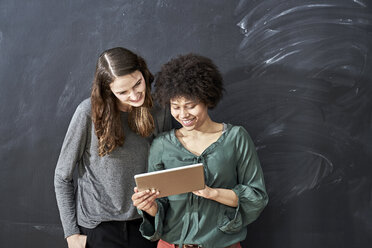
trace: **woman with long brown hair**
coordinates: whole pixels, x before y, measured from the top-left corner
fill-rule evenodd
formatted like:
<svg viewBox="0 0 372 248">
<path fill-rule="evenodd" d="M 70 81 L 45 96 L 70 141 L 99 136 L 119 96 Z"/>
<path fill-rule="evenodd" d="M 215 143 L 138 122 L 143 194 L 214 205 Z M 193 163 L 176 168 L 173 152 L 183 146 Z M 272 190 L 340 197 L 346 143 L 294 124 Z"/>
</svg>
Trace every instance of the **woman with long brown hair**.
<svg viewBox="0 0 372 248">
<path fill-rule="evenodd" d="M 65 236 L 69 248 L 98 247 L 154 247 L 155 244 L 144 239 L 139 232 L 140 218 L 131 200 L 132 190 L 135 185 L 133 175 L 147 171 L 147 164 L 148 152 L 152 139 L 159 133 L 170 129 L 171 121 L 169 113 L 153 103 L 151 96 L 151 85 L 153 78 L 143 58 L 124 48 L 117 47 L 105 51 L 100 55 L 97 64 L 90 98 L 83 101 L 77 108 L 73 116 L 63 143 L 55 172 L 55 188 L 57 201 Z M 73 182 L 73 174 L 77 166 L 77 183 Z"/>
</svg>

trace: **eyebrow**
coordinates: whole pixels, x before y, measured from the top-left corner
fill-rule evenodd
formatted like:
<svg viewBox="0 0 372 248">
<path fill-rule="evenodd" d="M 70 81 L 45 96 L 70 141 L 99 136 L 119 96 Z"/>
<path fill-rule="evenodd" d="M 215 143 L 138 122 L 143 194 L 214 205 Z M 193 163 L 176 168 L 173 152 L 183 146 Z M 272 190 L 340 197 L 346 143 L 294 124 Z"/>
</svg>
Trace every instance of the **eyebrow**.
<svg viewBox="0 0 372 248">
<path fill-rule="evenodd" d="M 135 84 L 134 83 L 133 87 L 143 79 L 141 78 L 139 78 Z"/>
</svg>

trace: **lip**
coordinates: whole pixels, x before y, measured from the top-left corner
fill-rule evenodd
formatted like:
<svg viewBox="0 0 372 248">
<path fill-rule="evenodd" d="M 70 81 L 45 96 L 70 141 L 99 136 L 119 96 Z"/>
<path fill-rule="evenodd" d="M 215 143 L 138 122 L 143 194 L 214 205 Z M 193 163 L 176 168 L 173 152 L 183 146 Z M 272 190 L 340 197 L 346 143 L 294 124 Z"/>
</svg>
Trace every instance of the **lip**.
<svg viewBox="0 0 372 248">
<path fill-rule="evenodd" d="M 196 118 L 191 118 L 193 119 L 181 120 L 180 120 L 183 126 L 189 127 L 190 126 L 194 125 L 195 121 Z"/>
<path fill-rule="evenodd" d="M 143 97 L 142 92 L 141 95 L 137 100 L 130 100 L 130 102 L 134 103 L 138 103 L 142 101 Z"/>
</svg>

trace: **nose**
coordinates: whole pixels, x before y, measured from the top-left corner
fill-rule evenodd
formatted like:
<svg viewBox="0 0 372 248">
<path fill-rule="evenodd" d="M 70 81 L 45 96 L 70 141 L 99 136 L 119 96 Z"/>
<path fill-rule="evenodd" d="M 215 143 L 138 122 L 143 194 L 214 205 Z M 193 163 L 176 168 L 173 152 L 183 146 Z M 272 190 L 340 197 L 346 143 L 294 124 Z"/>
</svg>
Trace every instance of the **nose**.
<svg viewBox="0 0 372 248">
<path fill-rule="evenodd" d="M 189 115 L 188 111 L 183 108 L 181 108 L 180 113 L 180 117 L 183 118 L 190 116 Z"/>
<path fill-rule="evenodd" d="M 129 95 L 129 98 L 132 100 L 137 100 L 137 95 L 138 95 L 136 90 L 132 90 Z"/>
</svg>

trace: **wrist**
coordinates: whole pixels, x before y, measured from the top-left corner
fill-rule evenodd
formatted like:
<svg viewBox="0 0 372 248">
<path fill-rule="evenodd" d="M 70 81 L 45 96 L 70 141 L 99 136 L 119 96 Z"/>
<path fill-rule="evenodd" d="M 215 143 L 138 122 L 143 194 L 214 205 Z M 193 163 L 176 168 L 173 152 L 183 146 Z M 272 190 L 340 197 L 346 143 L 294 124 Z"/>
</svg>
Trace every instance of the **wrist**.
<svg viewBox="0 0 372 248">
<path fill-rule="evenodd" d="M 156 202 L 155 201 L 153 205 L 150 209 L 149 208 L 146 212 L 153 217 L 155 217 L 156 214 L 158 210 L 158 206 Z"/>
<path fill-rule="evenodd" d="M 71 235 L 66 238 L 67 242 L 71 241 L 78 238 L 79 234 L 73 234 Z"/>
<path fill-rule="evenodd" d="M 211 188 L 211 193 L 209 199 L 214 200 L 218 199 L 219 195 L 219 190 L 215 188 Z"/>
</svg>

